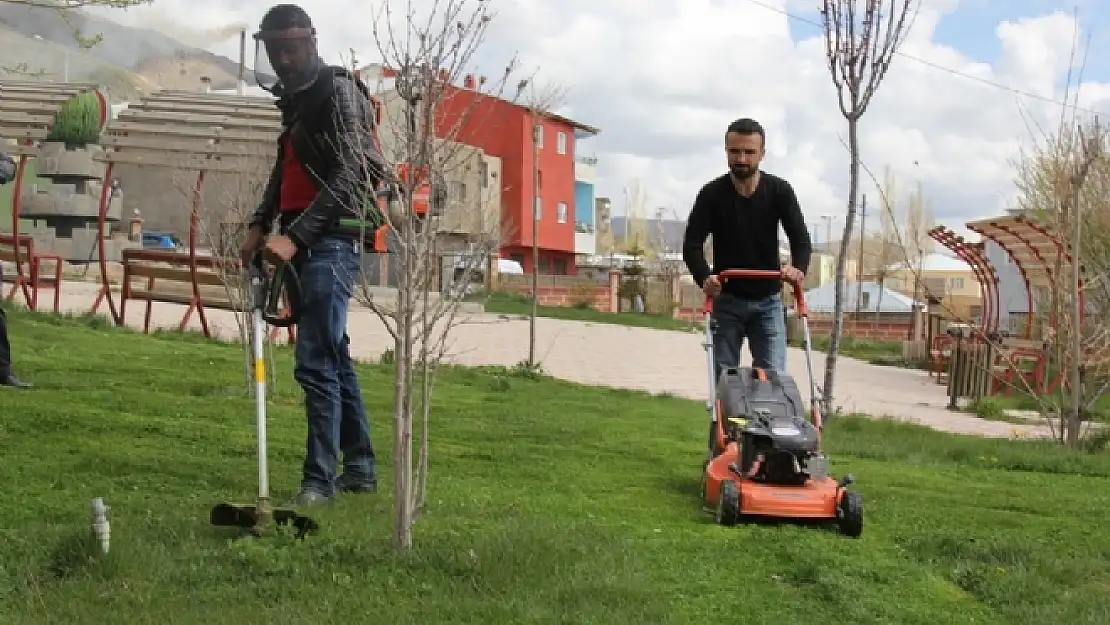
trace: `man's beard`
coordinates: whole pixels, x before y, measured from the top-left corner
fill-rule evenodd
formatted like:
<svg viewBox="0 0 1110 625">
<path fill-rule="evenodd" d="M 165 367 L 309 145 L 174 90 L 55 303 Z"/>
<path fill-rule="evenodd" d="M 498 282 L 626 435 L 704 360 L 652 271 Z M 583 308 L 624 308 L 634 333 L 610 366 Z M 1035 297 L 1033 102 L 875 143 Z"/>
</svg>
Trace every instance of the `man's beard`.
<svg viewBox="0 0 1110 625">
<path fill-rule="evenodd" d="M 281 91 L 286 94 L 293 94 L 304 90 L 311 86 L 317 78 L 322 64 L 318 56 L 311 59 L 305 68 L 299 70 L 283 68 L 282 70 L 274 70 L 281 84 Z"/>
<path fill-rule="evenodd" d="M 758 171 L 757 167 L 739 164 L 730 165 L 730 170 L 733 176 L 740 180 L 745 180 L 751 178 Z"/>
</svg>

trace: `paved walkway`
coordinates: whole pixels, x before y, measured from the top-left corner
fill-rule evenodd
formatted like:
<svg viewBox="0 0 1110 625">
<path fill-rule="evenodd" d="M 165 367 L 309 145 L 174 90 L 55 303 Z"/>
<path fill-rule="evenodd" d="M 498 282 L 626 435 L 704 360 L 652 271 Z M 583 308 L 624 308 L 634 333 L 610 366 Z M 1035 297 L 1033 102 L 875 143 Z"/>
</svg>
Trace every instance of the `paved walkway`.
<svg viewBox="0 0 1110 625">
<path fill-rule="evenodd" d="M 555 377 L 587 384 L 661 392 L 702 400 L 706 392 L 706 361 L 699 334 L 541 318 L 537 322 L 537 350 L 544 369 Z M 944 387 L 938 385 L 922 371 L 878 366 L 842 356 L 838 361 L 836 402 L 841 410 L 913 421 L 939 430 L 992 437 L 1049 435 L 1046 427 L 995 422 L 948 411 Z M 493 314 L 468 315 L 450 334 L 447 359 L 458 364 L 511 366 L 528 358 L 528 320 Z M 349 324 L 353 357 L 362 360 L 375 360 L 394 344 L 391 337 L 373 311 L 358 307 L 352 309 Z M 63 288 L 62 309 L 75 312 L 88 312 L 96 293 L 97 285 L 69 281 Z M 185 307 L 155 302 L 152 326 L 176 329 Z M 209 309 L 208 322 L 220 338 L 233 339 L 239 335 L 233 314 Z M 790 347 L 787 365 L 804 387 L 806 373 L 804 351 Z M 127 324 L 141 329 L 144 304 L 132 301 L 128 305 Z M 814 372 L 820 384 L 823 379 L 824 354 L 815 353 Z M 200 330 L 195 313 L 189 326 Z M 102 306 L 101 313 L 107 315 L 107 306 Z"/>
</svg>

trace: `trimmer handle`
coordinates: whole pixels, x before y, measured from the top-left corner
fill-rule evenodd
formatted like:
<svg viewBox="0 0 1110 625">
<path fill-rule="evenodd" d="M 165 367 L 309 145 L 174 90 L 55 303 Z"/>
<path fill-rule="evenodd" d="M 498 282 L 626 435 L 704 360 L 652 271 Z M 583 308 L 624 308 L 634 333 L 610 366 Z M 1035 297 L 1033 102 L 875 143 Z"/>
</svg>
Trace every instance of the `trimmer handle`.
<svg viewBox="0 0 1110 625">
<path fill-rule="evenodd" d="M 795 279 L 784 276 L 781 270 L 729 269 L 718 273 L 717 278 L 723 284 L 730 279 L 766 279 L 770 280 L 779 279 L 786 281 L 791 285 L 795 296 L 796 314 L 799 318 L 807 317 L 808 311 L 806 304 L 803 287 L 800 281 Z M 713 298 L 706 297 L 703 313 L 712 315 L 713 305 Z"/>
<path fill-rule="evenodd" d="M 267 271 L 263 248 L 252 256 L 250 270 L 252 277 L 253 305 L 261 310 L 263 319 L 266 323 L 275 327 L 286 328 L 297 324 L 300 315 L 301 287 L 299 276 L 291 263 L 279 260 L 271 272 Z M 283 292 L 285 296 L 285 312 L 280 311 Z"/>
</svg>

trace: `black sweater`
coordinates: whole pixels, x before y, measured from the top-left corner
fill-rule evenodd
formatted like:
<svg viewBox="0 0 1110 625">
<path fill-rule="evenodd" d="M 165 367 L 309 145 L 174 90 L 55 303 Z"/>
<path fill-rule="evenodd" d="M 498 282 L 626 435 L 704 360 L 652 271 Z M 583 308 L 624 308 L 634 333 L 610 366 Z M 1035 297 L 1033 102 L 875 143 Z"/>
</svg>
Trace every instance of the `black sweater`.
<svg viewBox="0 0 1110 625">
<path fill-rule="evenodd" d="M 699 191 L 688 219 L 683 246 L 683 258 L 696 283 L 701 287 L 710 274 L 730 269 L 780 270 L 778 226 L 780 222 L 789 240 L 793 266 L 804 272 L 808 269 L 812 251 L 811 241 L 804 217 L 792 186 L 785 179 L 761 171 L 759 184 L 751 197 L 743 197 L 737 191 L 728 173 L 709 182 Z M 723 291 L 745 299 L 760 299 L 782 292 L 781 280 L 733 279 L 725 283 Z M 713 269 L 708 264 L 703 251 L 705 240 L 711 233 L 713 237 Z"/>
</svg>

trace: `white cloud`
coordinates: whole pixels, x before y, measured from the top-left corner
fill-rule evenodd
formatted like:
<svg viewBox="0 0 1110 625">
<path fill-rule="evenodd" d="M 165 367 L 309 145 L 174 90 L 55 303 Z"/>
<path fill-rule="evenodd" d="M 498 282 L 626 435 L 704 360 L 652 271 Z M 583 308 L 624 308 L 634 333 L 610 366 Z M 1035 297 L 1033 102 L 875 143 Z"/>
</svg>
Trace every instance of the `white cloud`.
<svg viewBox="0 0 1110 625">
<path fill-rule="evenodd" d="M 602 135 L 580 143 L 580 152 L 599 155 L 599 193 L 612 197 L 619 211 L 623 186 L 638 177 L 644 184 L 652 207 L 663 205 L 684 217 L 699 185 L 724 171 L 723 130 L 736 117 L 751 116 L 763 122 L 769 135 L 765 169 L 791 179 L 812 224 L 824 213 L 844 212 L 849 161 L 842 142 L 847 134 L 826 65 L 819 27 L 789 23 L 785 15 L 762 5 L 812 13 L 814 3 L 791 0 L 521 0 L 494 0 L 497 15 L 482 55 L 491 74 L 516 51 L 527 69 L 540 67 L 540 80 L 557 81 L 571 86 L 569 108 L 580 121 L 602 128 Z M 1012 190 L 1010 160 L 1032 139 L 1028 120 L 1050 127 L 1059 119 L 1060 107 L 977 82 L 905 57 L 898 57 L 860 124 L 864 160 L 880 179 L 889 165 L 906 191 L 920 179 L 939 220 L 951 226 L 1000 212 Z M 934 30 L 941 17 L 957 8 L 958 0 L 927 0 L 903 49 L 907 54 L 947 68 L 1055 100 L 1062 99 L 1074 27 L 1069 5 L 1043 15 L 1003 23 L 981 37 L 997 37 L 1001 51 L 993 65 L 976 62 L 952 48 L 934 43 Z M 372 61 L 372 4 L 355 0 L 322 0 L 302 4 L 316 22 L 324 55 L 333 62 L 353 47 L 365 62 Z M 269 3 L 248 0 L 239 5 L 197 0 L 158 0 L 154 6 L 111 15 L 122 22 L 156 24 L 143 16 L 160 15 L 159 22 L 215 29 L 238 20 L 255 26 Z M 1080 105 L 1110 112 L 1110 84 L 1085 84 L 1080 94 Z M 233 38 L 209 47 L 234 58 L 237 43 Z M 879 194 L 868 183 L 863 189 L 875 200 Z"/>
</svg>

